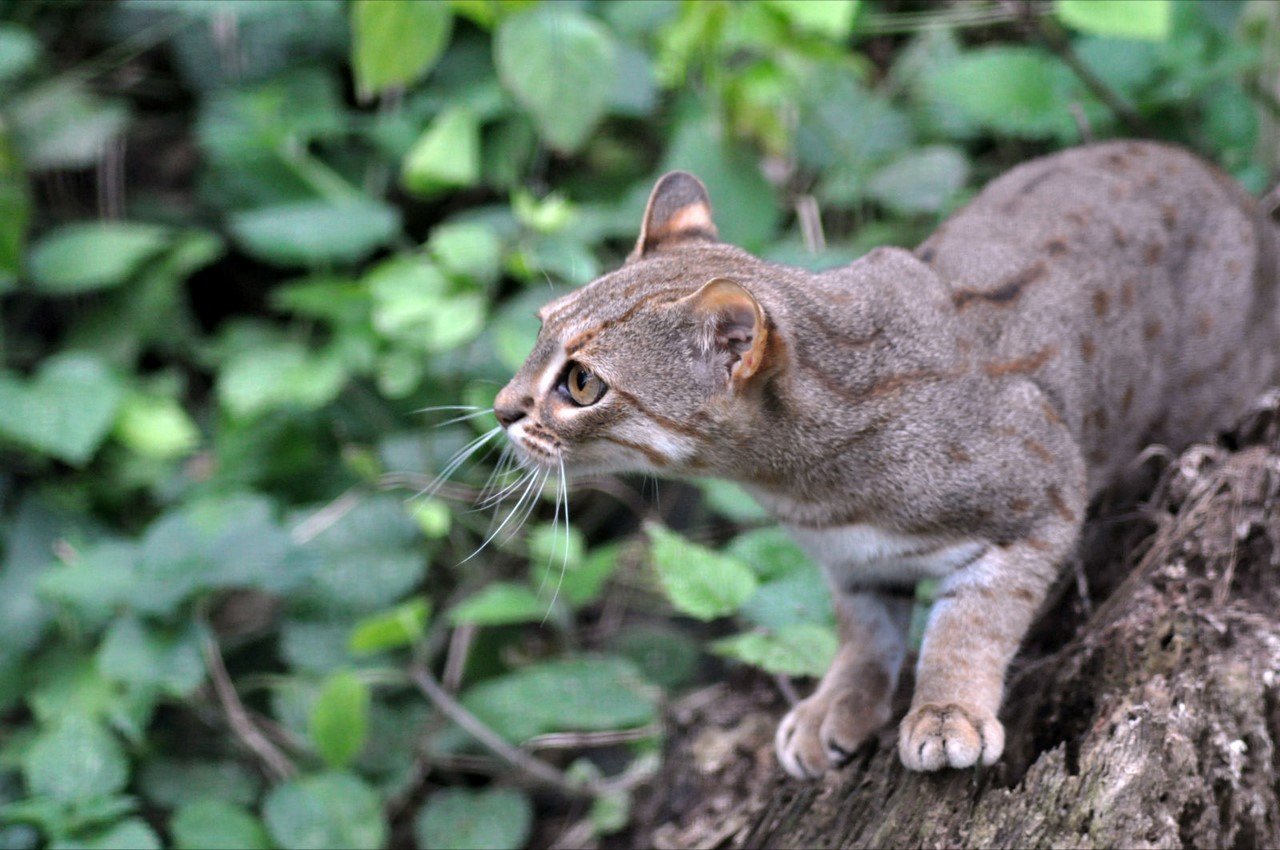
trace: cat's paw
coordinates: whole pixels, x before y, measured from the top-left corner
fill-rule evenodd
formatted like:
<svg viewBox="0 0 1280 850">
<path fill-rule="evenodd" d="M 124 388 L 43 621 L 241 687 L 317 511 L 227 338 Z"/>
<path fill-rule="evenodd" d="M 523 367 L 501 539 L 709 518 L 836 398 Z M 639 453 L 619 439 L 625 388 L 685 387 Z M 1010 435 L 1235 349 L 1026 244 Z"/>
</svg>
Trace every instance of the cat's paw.
<svg viewBox="0 0 1280 850">
<path fill-rule="evenodd" d="M 777 755 L 782 766 L 792 776 L 801 779 L 817 779 L 826 771 L 844 766 L 864 742 L 890 719 L 888 700 L 880 700 L 870 706 L 864 694 L 850 690 L 830 694 L 818 693 L 796 705 L 779 724 L 775 740 Z"/>
<path fill-rule="evenodd" d="M 913 771 L 934 771 L 945 767 L 964 768 L 972 766 L 980 761 L 985 765 L 992 765 L 1001 755 L 1004 745 L 1004 728 L 991 712 L 969 705 L 949 703 L 944 705 L 926 704 L 913 708 L 902 722 L 899 731 L 899 754 L 904 765 Z"/>
</svg>

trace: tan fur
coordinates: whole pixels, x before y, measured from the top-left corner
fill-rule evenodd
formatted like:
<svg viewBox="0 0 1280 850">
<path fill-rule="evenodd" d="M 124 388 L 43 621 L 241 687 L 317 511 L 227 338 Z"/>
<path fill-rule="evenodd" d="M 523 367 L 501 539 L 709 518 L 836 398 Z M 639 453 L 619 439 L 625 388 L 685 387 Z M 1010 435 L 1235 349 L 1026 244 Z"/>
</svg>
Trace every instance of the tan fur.
<svg viewBox="0 0 1280 850">
<path fill-rule="evenodd" d="M 689 174 L 669 174 L 655 187 L 637 245 L 626 266 L 543 308 L 544 325 L 529 359 L 496 401 L 498 415 L 529 461 L 578 471 L 635 470 L 728 477 L 745 484 L 825 568 L 835 594 L 843 641 L 836 661 L 813 695 L 783 720 L 778 737 L 779 759 L 792 774 L 811 777 L 840 764 L 885 720 L 902 657 L 910 588 L 922 577 L 942 580 L 922 647 L 913 706 L 899 730 L 899 752 L 908 768 L 926 770 L 993 762 L 1004 746 L 998 718 L 1005 670 L 1051 581 L 1075 544 L 1089 499 L 1120 476 L 1142 448 L 1155 441 L 1176 449 L 1231 421 L 1275 374 L 1280 325 L 1277 303 L 1277 231 L 1229 178 L 1180 149 L 1144 142 L 1115 142 L 1079 148 L 1027 163 L 998 178 L 914 252 L 882 247 L 849 266 L 817 274 L 765 262 L 717 240 L 705 191 Z M 593 407 L 576 408 L 556 386 L 570 359 L 598 374 L 610 388 Z"/>
</svg>

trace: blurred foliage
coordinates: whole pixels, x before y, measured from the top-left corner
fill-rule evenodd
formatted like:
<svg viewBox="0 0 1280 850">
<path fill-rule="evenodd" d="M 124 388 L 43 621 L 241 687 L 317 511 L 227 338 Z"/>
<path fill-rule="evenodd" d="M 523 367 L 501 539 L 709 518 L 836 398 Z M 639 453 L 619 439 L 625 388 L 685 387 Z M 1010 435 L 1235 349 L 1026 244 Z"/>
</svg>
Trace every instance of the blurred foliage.
<svg viewBox="0 0 1280 850">
<path fill-rule="evenodd" d="M 836 0 L 578 2 L 313 0 L 54 2 L 7 0 L 0 16 L 0 847 L 518 847 L 572 830 L 583 843 L 628 828 L 631 795 L 657 769 L 663 702 L 739 663 L 797 677 L 820 673 L 835 647 L 831 610 L 818 570 L 742 493 L 725 483 L 665 484 L 662 498 L 635 480 L 584 482 L 564 504 L 553 486 L 516 504 L 521 514 L 472 557 L 524 491 L 511 491 L 499 512 L 472 510 L 493 459 L 481 460 L 430 492 L 432 478 L 493 423 L 440 406 L 485 406 L 531 346 L 537 305 L 617 264 L 635 237 L 648 188 L 664 169 L 688 168 L 708 183 L 724 237 L 766 257 L 816 268 L 843 263 L 880 244 L 913 245 L 995 173 L 1025 158 L 1086 139 L 1142 133 L 1190 145 L 1260 192 L 1274 163 L 1277 92 L 1259 69 L 1275 66 L 1276 8 L 1266 3 L 1064 0 L 1042 5 Z M 552 773 L 535 777 L 456 724 L 459 708 Z M 438 676 L 446 703 L 418 688 Z"/>
</svg>

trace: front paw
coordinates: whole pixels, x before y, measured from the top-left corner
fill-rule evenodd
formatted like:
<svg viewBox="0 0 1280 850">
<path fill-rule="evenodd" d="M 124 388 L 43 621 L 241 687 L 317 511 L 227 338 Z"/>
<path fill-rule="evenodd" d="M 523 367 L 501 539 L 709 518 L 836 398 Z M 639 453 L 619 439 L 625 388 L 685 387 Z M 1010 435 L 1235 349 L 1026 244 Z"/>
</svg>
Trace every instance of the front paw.
<svg viewBox="0 0 1280 850">
<path fill-rule="evenodd" d="M 944 705 L 926 704 L 913 708 L 902 722 L 899 732 L 899 751 L 902 762 L 909 769 L 919 771 L 934 771 L 945 767 L 964 768 L 972 766 L 980 760 L 985 765 L 992 765 L 1001 755 L 1004 745 L 1004 729 L 993 713 L 970 705 L 949 703 Z"/>
<path fill-rule="evenodd" d="M 817 779 L 826 771 L 842 767 L 866 740 L 889 720 L 888 700 L 877 700 L 871 705 L 864 694 L 850 690 L 829 694 L 817 693 L 796 705 L 784 718 L 778 727 L 775 743 L 779 761 L 789 774 L 799 779 Z"/>
</svg>

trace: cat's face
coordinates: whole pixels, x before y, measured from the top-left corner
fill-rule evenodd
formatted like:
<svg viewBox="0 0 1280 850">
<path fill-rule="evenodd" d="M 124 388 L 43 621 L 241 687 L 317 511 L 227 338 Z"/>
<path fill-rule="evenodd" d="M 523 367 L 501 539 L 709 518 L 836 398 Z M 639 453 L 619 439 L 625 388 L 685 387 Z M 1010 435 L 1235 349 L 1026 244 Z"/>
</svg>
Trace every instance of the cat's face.
<svg viewBox="0 0 1280 850">
<path fill-rule="evenodd" d="M 769 340 L 769 323 L 755 298 L 737 281 L 761 263 L 739 249 L 716 242 L 705 189 L 690 175 L 676 172 L 660 180 L 652 195 L 637 249 L 623 268 L 541 308 L 542 326 L 533 350 L 516 376 L 497 396 L 494 412 L 526 462 L 579 474 L 609 471 L 646 471 L 676 473 L 705 468 L 708 445 L 724 438 L 732 423 L 750 414 L 746 385 L 761 370 Z"/>
</svg>

